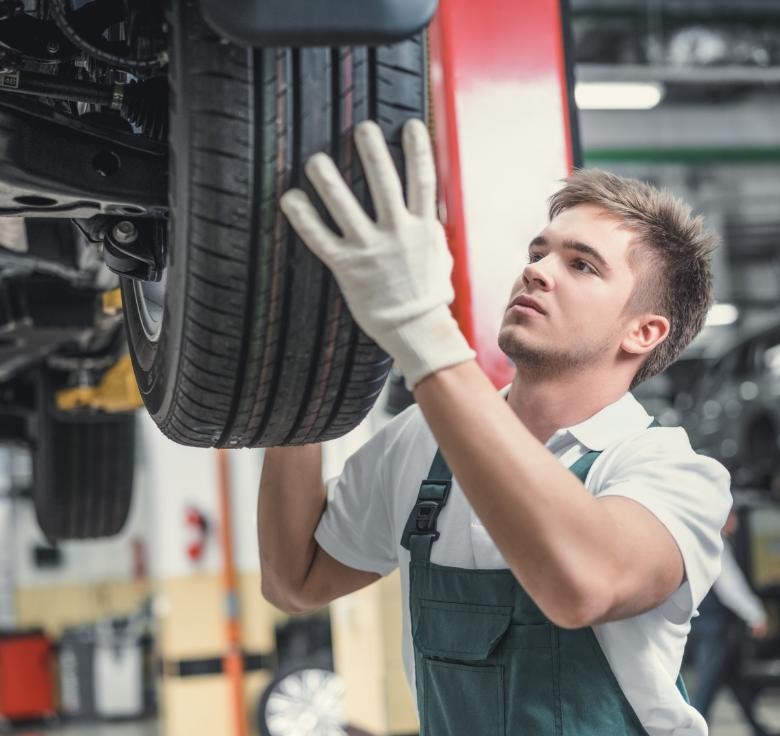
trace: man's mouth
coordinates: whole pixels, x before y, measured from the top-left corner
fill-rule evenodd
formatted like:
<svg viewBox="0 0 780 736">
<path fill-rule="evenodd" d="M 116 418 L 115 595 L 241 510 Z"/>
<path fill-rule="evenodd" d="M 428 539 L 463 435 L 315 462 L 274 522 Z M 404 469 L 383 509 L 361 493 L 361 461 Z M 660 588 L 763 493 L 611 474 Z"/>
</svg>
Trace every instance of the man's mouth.
<svg viewBox="0 0 780 736">
<path fill-rule="evenodd" d="M 542 307 L 540 303 L 531 297 L 523 294 L 512 300 L 510 307 L 519 307 L 521 311 L 527 311 L 531 310 L 543 315 L 546 315 L 546 311 Z"/>
</svg>

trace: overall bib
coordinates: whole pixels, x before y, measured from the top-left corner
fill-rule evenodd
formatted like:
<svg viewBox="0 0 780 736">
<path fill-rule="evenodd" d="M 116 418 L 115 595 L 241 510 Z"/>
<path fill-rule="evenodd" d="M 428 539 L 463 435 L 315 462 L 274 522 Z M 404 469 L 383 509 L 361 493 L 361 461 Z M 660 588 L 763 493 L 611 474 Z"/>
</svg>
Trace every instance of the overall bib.
<svg viewBox="0 0 780 736">
<path fill-rule="evenodd" d="M 416 503 L 403 532 L 402 545 L 410 551 L 410 603 L 421 736 L 648 736 L 619 686 L 592 629 L 564 630 L 549 621 L 508 570 L 465 569 L 430 563 L 431 545 L 439 538 L 435 522 L 447 499 L 453 475 L 438 450 L 427 479 L 422 482 Z M 569 469 L 583 482 L 599 452 L 590 451 Z M 687 700 L 681 677 L 676 684 Z"/>
</svg>

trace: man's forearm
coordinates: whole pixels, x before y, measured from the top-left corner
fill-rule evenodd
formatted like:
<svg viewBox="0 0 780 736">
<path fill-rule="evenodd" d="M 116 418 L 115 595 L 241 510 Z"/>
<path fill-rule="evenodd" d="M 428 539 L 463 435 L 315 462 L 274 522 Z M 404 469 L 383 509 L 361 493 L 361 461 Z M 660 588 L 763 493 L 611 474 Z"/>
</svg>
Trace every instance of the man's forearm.
<svg viewBox="0 0 780 736">
<path fill-rule="evenodd" d="M 530 432 L 501 397 L 475 362 L 471 361 L 433 374 L 415 386 L 415 396 L 453 472 L 472 506 L 517 578 L 547 615 L 564 623 L 575 623 L 594 580 L 608 570 L 610 527 L 597 502 L 582 485 Z"/>
<path fill-rule="evenodd" d="M 326 505 L 326 492 L 322 477 L 321 445 L 313 444 L 304 446 L 268 448 L 265 453 L 258 502 L 258 537 L 260 553 L 262 587 L 264 596 L 280 608 L 293 608 L 296 592 L 301 590 L 311 567 L 316 549 L 314 532 Z"/>
</svg>

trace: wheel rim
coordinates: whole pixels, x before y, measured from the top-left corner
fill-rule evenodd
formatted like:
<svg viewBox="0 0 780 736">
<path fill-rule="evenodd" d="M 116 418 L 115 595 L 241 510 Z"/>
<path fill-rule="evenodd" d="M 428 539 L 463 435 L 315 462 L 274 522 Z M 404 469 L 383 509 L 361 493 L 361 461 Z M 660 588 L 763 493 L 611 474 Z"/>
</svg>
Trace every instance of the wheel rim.
<svg viewBox="0 0 780 736">
<path fill-rule="evenodd" d="M 273 736 L 345 736 L 343 710 L 344 685 L 340 677 L 330 671 L 318 669 L 306 669 L 289 674 L 274 685 L 266 703 L 264 715 L 268 732 Z"/>
<path fill-rule="evenodd" d="M 133 291 L 142 328 L 148 340 L 155 343 L 159 340 L 163 321 L 167 276 L 167 269 L 165 269 L 159 282 L 133 280 Z"/>
</svg>

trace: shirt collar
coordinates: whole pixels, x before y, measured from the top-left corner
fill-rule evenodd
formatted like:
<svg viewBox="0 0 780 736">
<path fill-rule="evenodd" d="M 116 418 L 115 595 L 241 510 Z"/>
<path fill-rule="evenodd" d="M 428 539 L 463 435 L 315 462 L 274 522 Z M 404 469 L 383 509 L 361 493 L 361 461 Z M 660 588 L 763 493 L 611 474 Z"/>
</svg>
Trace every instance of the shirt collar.
<svg viewBox="0 0 780 736">
<path fill-rule="evenodd" d="M 601 451 L 616 441 L 632 433 L 647 428 L 653 419 L 632 394 L 627 392 L 615 402 L 606 406 L 589 418 L 575 425 L 562 428 L 555 432 L 550 439 L 559 437 L 565 433 L 569 433 L 580 443 L 591 450 Z M 504 398 L 508 395 L 509 385 L 499 391 Z"/>
</svg>

